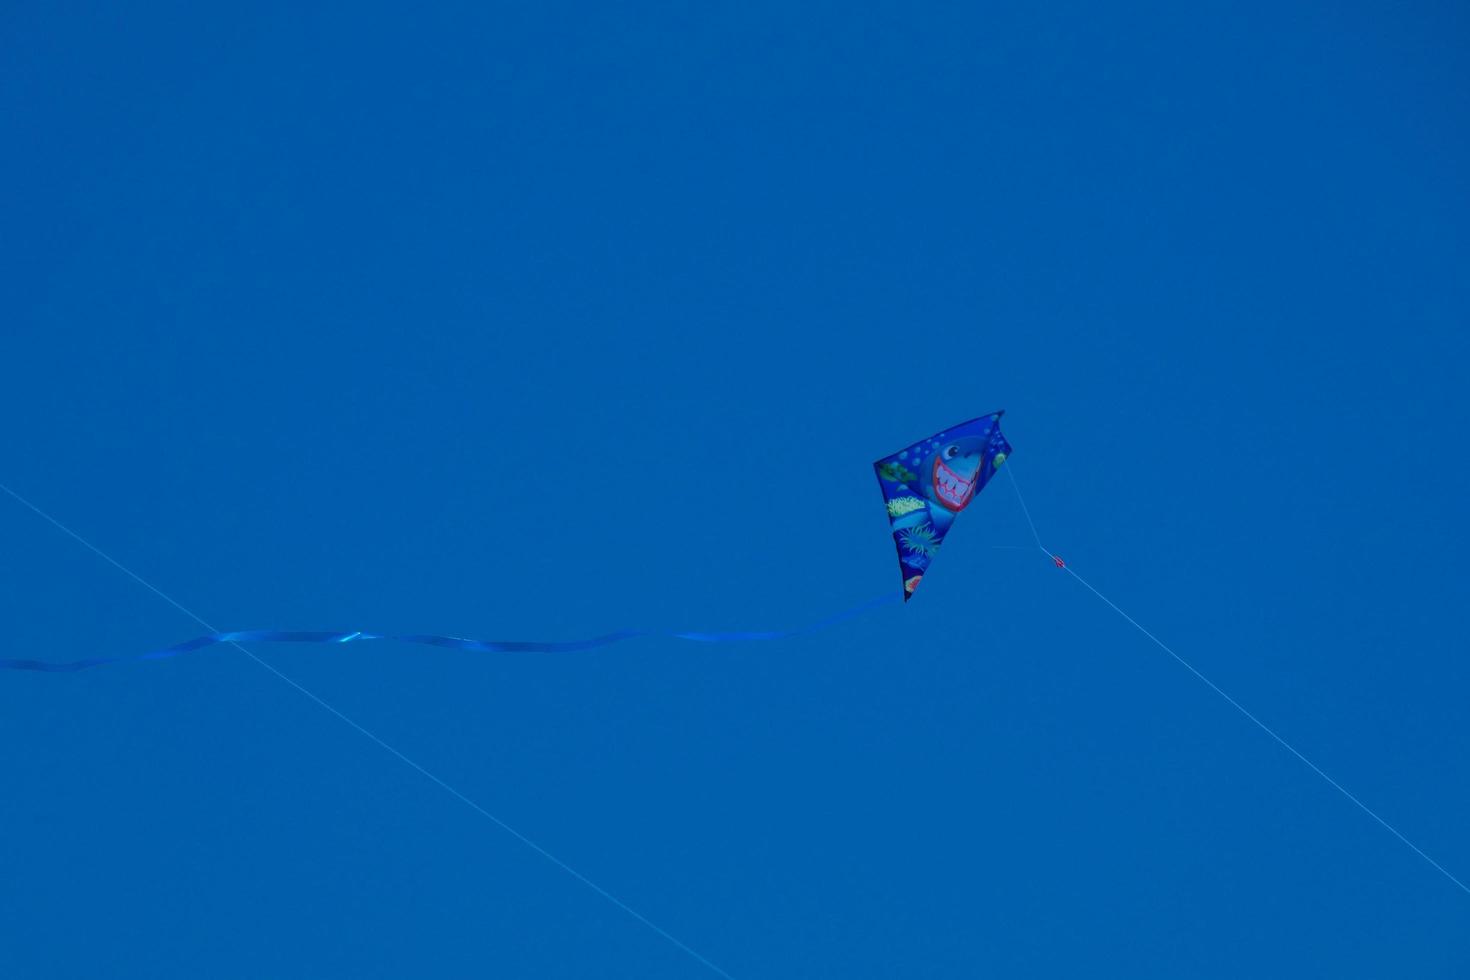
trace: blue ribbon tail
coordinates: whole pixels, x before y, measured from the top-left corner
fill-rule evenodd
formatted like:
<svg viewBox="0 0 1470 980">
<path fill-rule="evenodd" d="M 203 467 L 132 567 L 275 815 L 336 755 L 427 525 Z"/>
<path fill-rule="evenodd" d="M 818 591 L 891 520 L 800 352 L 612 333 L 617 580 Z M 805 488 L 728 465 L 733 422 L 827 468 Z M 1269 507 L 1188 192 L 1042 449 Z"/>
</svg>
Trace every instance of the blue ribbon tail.
<svg viewBox="0 0 1470 980">
<path fill-rule="evenodd" d="M 73 672 L 125 661 L 168 659 L 223 644 L 266 643 L 341 644 L 364 641 L 384 640 L 477 653 L 559 653 L 578 652 L 607 646 L 634 638 L 661 637 L 706 643 L 739 643 L 778 640 L 814 633 L 860 615 L 876 607 L 897 601 L 897 595 L 889 594 L 839 612 L 806 627 L 784 631 L 683 632 L 625 629 L 585 639 L 559 642 L 481 640 L 434 634 L 380 634 L 363 631 L 342 631 L 336 632 L 264 630 L 226 631 L 199 636 L 173 645 L 139 654 L 90 658 L 65 662 L 51 662 L 32 659 L 0 659 L 0 669 L 45 672 Z"/>
</svg>

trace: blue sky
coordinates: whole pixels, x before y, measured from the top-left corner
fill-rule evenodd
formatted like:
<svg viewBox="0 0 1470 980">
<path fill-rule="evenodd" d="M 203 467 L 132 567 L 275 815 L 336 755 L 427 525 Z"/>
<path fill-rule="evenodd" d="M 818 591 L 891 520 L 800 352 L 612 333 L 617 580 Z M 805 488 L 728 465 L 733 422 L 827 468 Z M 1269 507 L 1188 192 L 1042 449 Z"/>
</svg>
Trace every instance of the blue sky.
<svg viewBox="0 0 1470 980">
<path fill-rule="evenodd" d="M 223 7 L 147 4 L 112 11 L 14 3 L 0 14 L 0 103 L 10 150 L 0 158 L 0 397 L 4 482 L 209 622 L 224 628 L 358 629 L 564 640 L 617 628 L 756 629 L 800 625 L 900 585 L 871 462 L 931 432 L 1002 406 L 1016 474 L 1049 546 L 1462 880 L 1470 873 L 1470 673 L 1464 655 L 1470 223 L 1467 12 L 1454 4 L 1029 6 L 637 5 Z M 694 647 L 656 639 L 569 657 L 478 657 L 404 647 L 258 648 L 258 655 L 735 977 L 1464 977 L 1470 900 L 1033 550 L 1023 516 L 1000 479 L 958 521 L 916 599 L 810 637 L 751 647 Z M 80 674 L 0 676 L 0 975 L 22 977 L 702 977 L 713 973 L 244 655 L 222 651 Z M 0 501 L 3 655 L 63 659 L 146 649 L 194 636 L 199 625 L 8 498 Z"/>
</svg>

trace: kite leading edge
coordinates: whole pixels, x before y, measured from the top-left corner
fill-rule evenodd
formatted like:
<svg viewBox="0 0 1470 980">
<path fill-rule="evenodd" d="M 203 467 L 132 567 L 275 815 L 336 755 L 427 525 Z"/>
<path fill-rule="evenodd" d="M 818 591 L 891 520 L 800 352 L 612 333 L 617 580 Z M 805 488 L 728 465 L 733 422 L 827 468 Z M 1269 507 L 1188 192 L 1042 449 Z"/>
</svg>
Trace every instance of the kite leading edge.
<svg viewBox="0 0 1470 980">
<path fill-rule="evenodd" d="M 935 557 L 939 547 L 958 513 L 966 508 L 1004 462 L 1012 449 L 999 429 L 1003 409 L 937 433 L 874 463 L 888 512 L 901 569 L 904 600 L 908 601 Z"/>
</svg>

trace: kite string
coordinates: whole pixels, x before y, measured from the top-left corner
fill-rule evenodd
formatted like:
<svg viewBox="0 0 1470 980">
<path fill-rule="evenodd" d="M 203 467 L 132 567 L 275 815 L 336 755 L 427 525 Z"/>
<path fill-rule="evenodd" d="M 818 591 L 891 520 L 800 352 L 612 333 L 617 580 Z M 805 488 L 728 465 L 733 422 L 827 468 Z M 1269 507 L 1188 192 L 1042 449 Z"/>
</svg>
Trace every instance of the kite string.
<svg viewBox="0 0 1470 980">
<path fill-rule="evenodd" d="M 416 771 L 489 820 L 504 831 L 725 980 L 735 980 L 730 974 L 506 822 L 306 687 L 237 642 L 225 640 L 232 646 Z M 6 485 L 0 482 L 1 490 L 110 564 L 210 631 L 216 632 L 214 627 L 200 616 Z"/>
<path fill-rule="evenodd" d="M 1148 630 L 1080 575 L 1068 564 L 1059 564 L 1059 566 L 1142 634 L 1190 672 L 1235 709 L 1411 850 L 1463 891 L 1470 895 L 1470 887 L 1463 882 L 1276 732 L 1189 662 Z M 1007 465 L 1006 471 L 1039 549 L 1050 558 L 1056 558 L 1043 544 L 1014 475 L 1013 466 Z"/>
</svg>

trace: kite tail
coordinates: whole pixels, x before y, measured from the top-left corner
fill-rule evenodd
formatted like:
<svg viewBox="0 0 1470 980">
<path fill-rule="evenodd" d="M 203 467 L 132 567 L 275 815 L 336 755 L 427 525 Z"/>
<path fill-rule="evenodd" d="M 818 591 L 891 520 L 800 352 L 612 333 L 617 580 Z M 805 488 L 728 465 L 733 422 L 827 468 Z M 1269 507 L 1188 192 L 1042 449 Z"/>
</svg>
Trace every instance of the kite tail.
<svg viewBox="0 0 1470 980">
<path fill-rule="evenodd" d="M 216 632 L 144 653 L 56 662 L 28 659 L 0 659 L 0 669 L 45 672 L 73 672 L 126 661 L 166 659 L 192 653 L 218 645 L 257 643 L 341 644 L 383 640 L 478 653 L 571 653 L 603 647 L 634 638 L 660 637 L 707 643 L 735 643 L 777 640 L 815 633 L 862 614 L 876 607 L 898 601 L 898 596 L 890 594 L 856 605 L 801 628 L 776 631 L 686 632 L 625 629 L 585 639 L 559 642 L 482 640 L 435 634 L 383 634 L 364 631 L 331 632 L 309 631 L 253 630 Z"/>
</svg>

